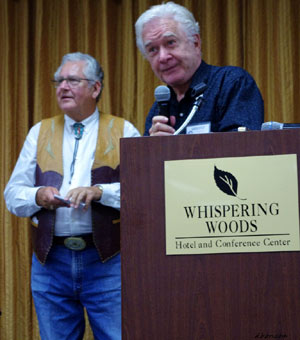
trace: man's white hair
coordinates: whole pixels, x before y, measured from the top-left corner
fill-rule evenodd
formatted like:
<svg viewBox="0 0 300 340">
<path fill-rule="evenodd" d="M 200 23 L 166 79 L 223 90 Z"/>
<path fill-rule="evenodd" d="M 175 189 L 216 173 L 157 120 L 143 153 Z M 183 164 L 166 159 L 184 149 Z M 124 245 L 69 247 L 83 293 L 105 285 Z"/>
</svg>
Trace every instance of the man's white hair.
<svg viewBox="0 0 300 340">
<path fill-rule="evenodd" d="M 199 25 L 196 21 L 192 13 L 186 8 L 173 2 L 168 2 L 162 4 L 153 6 L 142 14 L 135 23 L 136 41 L 137 47 L 145 57 L 146 53 L 144 42 L 142 36 L 144 25 L 156 18 L 171 18 L 180 23 L 187 36 L 189 40 L 194 41 L 194 34 L 200 34 L 200 30 Z"/>
<path fill-rule="evenodd" d="M 96 99 L 97 103 L 99 101 L 103 88 L 103 83 L 104 73 L 102 68 L 97 60 L 93 57 L 87 54 L 86 54 L 79 52 L 75 52 L 73 53 L 69 53 L 63 56 L 61 63 L 61 64 L 58 68 L 54 74 L 54 79 L 58 79 L 62 68 L 65 63 L 69 62 L 73 62 L 84 61 L 85 65 L 83 69 L 84 76 L 88 79 L 90 79 L 89 83 L 93 84 L 97 81 L 99 81 L 101 85 L 101 89 L 99 94 Z"/>
</svg>

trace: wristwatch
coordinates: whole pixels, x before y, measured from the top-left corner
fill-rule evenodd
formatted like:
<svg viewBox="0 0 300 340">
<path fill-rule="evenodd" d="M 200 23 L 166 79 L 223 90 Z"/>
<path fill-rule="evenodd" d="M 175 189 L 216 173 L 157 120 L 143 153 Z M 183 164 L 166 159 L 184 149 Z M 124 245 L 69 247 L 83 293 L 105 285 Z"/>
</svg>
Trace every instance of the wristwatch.
<svg viewBox="0 0 300 340">
<path fill-rule="evenodd" d="M 103 192 L 103 186 L 100 184 L 96 184 L 95 187 L 96 187 L 100 190 L 101 194 L 100 198 L 99 199 L 100 202 Z"/>
</svg>

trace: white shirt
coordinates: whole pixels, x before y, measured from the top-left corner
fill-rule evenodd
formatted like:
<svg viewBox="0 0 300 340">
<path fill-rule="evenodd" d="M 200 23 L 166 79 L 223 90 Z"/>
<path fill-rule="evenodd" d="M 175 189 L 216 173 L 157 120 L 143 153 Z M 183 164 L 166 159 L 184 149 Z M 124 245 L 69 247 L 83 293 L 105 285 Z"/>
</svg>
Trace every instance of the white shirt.
<svg viewBox="0 0 300 340">
<path fill-rule="evenodd" d="M 10 212 L 21 217 L 29 217 L 42 208 L 36 204 L 35 198 L 37 190 L 41 187 L 35 187 L 35 176 L 37 153 L 37 144 L 41 121 L 31 128 L 27 136 L 17 162 L 10 179 L 5 188 L 4 195 L 7 207 Z M 78 150 L 72 179 L 70 184 L 70 167 L 73 157 L 75 142 L 74 134 L 72 125 L 76 122 L 66 115 L 65 120 L 63 142 L 63 168 L 64 174 L 63 181 L 60 191 L 60 195 L 64 197 L 70 189 L 82 186 L 91 186 L 91 180 L 90 176 L 95 154 L 98 133 L 99 117 L 99 113 L 97 108 L 94 113 L 86 119 L 81 122 L 84 126 L 83 136 L 79 141 Z M 88 211 L 84 211 L 80 208 L 76 209 L 72 208 L 62 207 L 56 210 L 56 214 L 55 235 L 62 236 L 89 233 L 92 231 L 91 217 L 91 207 Z M 120 182 L 116 183 L 106 184 L 99 183 L 104 187 L 100 203 L 120 210 Z M 124 137 L 136 137 L 140 136 L 138 130 L 129 122 L 125 120 L 124 129 Z M 100 116 L 100 125 L 101 123 L 101 114 Z"/>
</svg>

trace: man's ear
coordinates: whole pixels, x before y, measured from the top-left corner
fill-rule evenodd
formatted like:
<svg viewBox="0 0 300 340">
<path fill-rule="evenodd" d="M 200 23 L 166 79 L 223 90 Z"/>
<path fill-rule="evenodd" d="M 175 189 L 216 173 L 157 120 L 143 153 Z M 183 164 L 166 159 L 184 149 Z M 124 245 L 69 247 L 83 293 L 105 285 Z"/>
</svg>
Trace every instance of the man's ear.
<svg viewBox="0 0 300 340">
<path fill-rule="evenodd" d="M 93 84 L 94 90 L 92 95 L 95 100 L 98 96 L 101 90 L 102 85 L 101 84 L 99 81 L 96 81 L 94 85 Z"/>
<path fill-rule="evenodd" d="M 199 48 L 201 52 L 201 39 L 199 34 L 196 34 L 192 37 L 194 37 L 194 43 L 195 47 Z"/>
</svg>

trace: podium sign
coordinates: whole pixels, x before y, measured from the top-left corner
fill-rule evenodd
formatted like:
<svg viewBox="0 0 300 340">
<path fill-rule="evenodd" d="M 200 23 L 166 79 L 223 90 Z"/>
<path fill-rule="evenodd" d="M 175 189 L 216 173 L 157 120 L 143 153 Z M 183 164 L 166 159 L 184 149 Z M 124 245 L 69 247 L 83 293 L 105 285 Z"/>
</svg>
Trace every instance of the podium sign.
<svg viewBox="0 0 300 340">
<path fill-rule="evenodd" d="M 286 251 L 299 251 L 299 232 L 297 155 L 285 155 L 188 160 L 165 161 L 165 196 L 166 218 L 166 251 L 167 255 L 255 252 Z"/>
<path fill-rule="evenodd" d="M 170 194 L 165 191 L 165 164 L 186 160 L 193 162 L 214 160 L 213 168 L 209 168 L 207 182 L 212 181 L 210 192 L 204 197 L 197 193 L 197 200 L 192 201 L 192 194 L 187 196 L 184 205 L 188 207 L 207 205 L 239 204 L 260 202 L 271 204 L 271 196 L 256 196 L 258 182 L 252 175 L 256 170 L 254 166 L 250 170 L 238 165 L 240 159 L 280 156 L 284 157 L 294 170 L 290 169 L 284 176 L 290 180 L 281 189 L 284 196 L 284 191 L 291 189 L 291 196 L 284 199 L 292 206 L 299 204 L 294 196 L 299 184 L 299 170 L 300 136 L 299 128 L 292 130 L 236 132 L 161 137 L 121 138 L 121 253 L 122 275 L 122 340 L 230 340 L 237 339 L 248 340 L 260 338 L 300 339 L 300 251 L 281 251 L 259 252 L 176 255 L 166 255 L 166 194 Z M 219 170 L 230 174 L 238 181 L 237 197 L 228 197 L 211 178 L 215 166 Z M 296 226 L 297 213 L 291 207 L 291 221 L 287 218 L 282 224 L 280 232 L 294 233 L 291 239 L 297 248 L 299 238 Z M 255 216 L 258 233 L 263 230 L 264 216 Z M 274 202 L 279 202 L 280 215 L 285 202 L 280 201 L 280 197 L 274 196 Z M 268 189 L 278 185 L 277 177 L 273 178 Z M 183 192 L 178 193 L 175 188 L 172 194 L 175 201 Z M 180 214 L 180 206 L 173 215 Z M 270 237 L 270 242 L 281 238 Z M 273 172 L 267 170 L 271 179 Z M 196 189 L 201 190 L 202 181 Z M 217 176 L 222 177 L 222 172 L 217 172 Z M 232 207 L 235 215 L 239 211 Z"/>
</svg>

